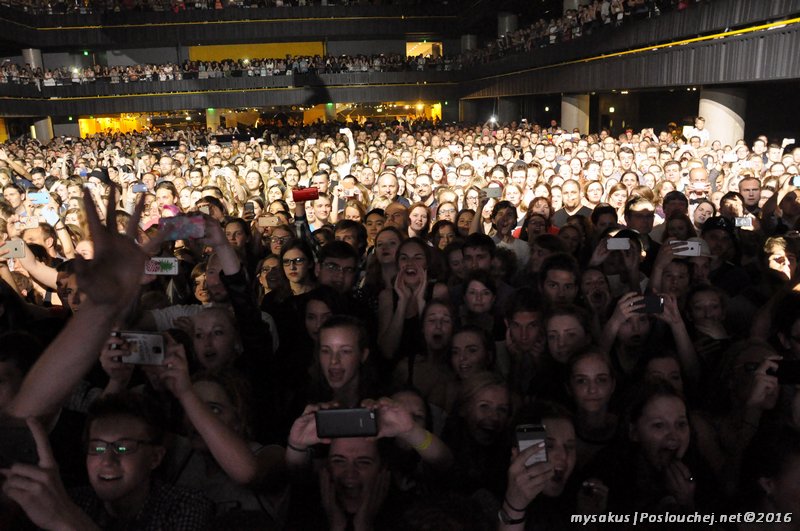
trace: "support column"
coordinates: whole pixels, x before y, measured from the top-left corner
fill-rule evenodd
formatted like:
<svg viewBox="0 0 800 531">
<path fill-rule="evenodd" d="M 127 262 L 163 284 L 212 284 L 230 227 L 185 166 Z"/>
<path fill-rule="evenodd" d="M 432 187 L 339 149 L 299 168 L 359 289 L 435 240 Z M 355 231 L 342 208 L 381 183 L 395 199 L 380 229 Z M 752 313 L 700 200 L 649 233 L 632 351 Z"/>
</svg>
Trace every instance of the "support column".
<svg viewBox="0 0 800 531">
<path fill-rule="evenodd" d="M 505 12 L 501 12 L 497 14 L 498 26 L 498 37 L 502 37 L 507 34 L 516 31 L 518 28 L 518 17 L 516 14 Z"/>
<path fill-rule="evenodd" d="M 467 34 L 461 36 L 461 51 L 462 53 L 477 49 L 478 45 L 477 44 L 477 36 L 473 34 Z"/>
<path fill-rule="evenodd" d="M 579 94 L 575 95 L 563 95 L 561 103 L 561 127 L 566 131 L 571 132 L 576 128 L 583 134 L 589 134 L 589 106 L 590 96 L 587 94 Z"/>
<path fill-rule="evenodd" d="M 567 14 L 565 13 L 569 10 L 577 10 L 579 6 L 579 1 L 577 0 L 564 0 L 563 5 L 562 14 Z"/>
<path fill-rule="evenodd" d="M 504 97 L 506 98 L 499 98 L 497 109 L 497 121 L 501 124 L 509 124 L 515 121 L 518 123 L 520 118 L 520 102 L 518 98 Z"/>
<path fill-rule="evenodd" d="M 22 49 L 21 54 L 24 62 L 29 65 L 33 68 L 43 68 L 43 66 L 41 50 L 37 49 L 30 48 L 26 49 Z"/>
<path fill-rule="evenodd" d="M 482 123 L 486 120 L 480 120 L 478 116 L 478 102 L 475 100 L 459 100 L 460 117 L 460 121 L 469 124 Z"/>
<path fill-rule="evenodd" d="M 34 122 L 34 129 L 35 137 L 41 144 L 48 144 L 52 139 L 54 135 L 52 121 L 49 116 Z"/>
<path fill-rule="evenodd" d="M 212 131 L 216 131 L 220 126 L 220 118 L 218 110 L 214 108 L 208 108 L 206 111 L 206 128 Z"/>
<path fill-rule="evenodd" d="M 747 90 L 736 88 L 715 88 L 701 90 L 698 115 L 705 118 L 705 127 L 709 132 L 711 141 L 718 140 L 724 145 L 735 145 L 736 141 L 744 138 L 744 133 Z"/>
</svg>

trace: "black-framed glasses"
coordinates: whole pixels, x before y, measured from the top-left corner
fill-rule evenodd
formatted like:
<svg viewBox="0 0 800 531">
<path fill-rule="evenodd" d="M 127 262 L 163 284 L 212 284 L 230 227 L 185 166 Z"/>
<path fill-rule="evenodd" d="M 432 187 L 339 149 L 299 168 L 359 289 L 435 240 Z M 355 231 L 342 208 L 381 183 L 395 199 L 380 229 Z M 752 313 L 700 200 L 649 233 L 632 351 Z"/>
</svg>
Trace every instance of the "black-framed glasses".
<svg viewBox="0 0 800 531">
<path fill-rule="evenodd" d="M 282 261 L 284 267 L 289 267 L 293 264 L 296 266 L 300 266 L 306 262 L 306 258 L 304 257 L 299 257 L 291 259 L 284 258 Z"/>
<path fill-rule="evenodd" d="M 98 439 L 93 439 L 88 442 L 87 451 L 87 455 L 104 455 L 109 449 L 115 454 L 119 456 L 123 456 L 136 453 L 142 445 L 150 445 L 154 442 L 135 439 L 122 439 L 111 442 Z"/>
<path fill-rule="evenodd" d="M 331 262 L 326 262 L 321 265 L 329 271 L 336 273 L 342 272 L 346 274 L 352 274 L 356 272 L 356 267 L 342 267 L 341 265 Z"/>
</svg>

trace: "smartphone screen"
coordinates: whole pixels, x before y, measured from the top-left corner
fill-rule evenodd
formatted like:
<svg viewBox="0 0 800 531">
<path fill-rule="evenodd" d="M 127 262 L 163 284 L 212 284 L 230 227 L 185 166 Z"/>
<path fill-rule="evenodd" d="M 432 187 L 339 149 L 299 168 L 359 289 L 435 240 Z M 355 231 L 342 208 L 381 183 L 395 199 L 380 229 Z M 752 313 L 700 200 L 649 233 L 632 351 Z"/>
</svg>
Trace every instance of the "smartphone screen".
<svg viewBox="0 0 800 531">
<path fill-rule="evenodd" d="M 547 435 L 546 431 L 543 425 L 539 424 L 526 424 L 517 426 L 515 432 L 519 451 L 522 452 L 531 447 L 542 442 L 546 441 Z M 526 461 L 525 465 L 530 466 L 537 463 L 548 461 L 546 447 L 543 447 L 541 451 L 537 452 Z"/>
</svg>

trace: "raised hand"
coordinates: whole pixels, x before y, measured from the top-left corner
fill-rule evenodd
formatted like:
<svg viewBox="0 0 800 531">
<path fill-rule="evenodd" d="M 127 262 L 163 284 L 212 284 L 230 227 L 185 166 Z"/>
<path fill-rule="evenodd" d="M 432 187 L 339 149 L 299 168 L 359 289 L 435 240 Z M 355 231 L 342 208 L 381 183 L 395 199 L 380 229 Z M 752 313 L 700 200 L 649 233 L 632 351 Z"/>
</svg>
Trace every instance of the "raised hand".
<svg viewBox="0 0 800 531">
<path fill-rule="evenodd" d="M 388 469 L 383 469 L 369 483 L 364 485 L 364 487 L 361 504 L 354 518 L 354 527 L 355 531 L 371 531 L 374 527 L 375 518 L 387 496 L 390 484 L 391 475 Z"/>
<path fill-rule="evenodd" d="M 48 440 L 46 431 L 36 419 L 30 418 L 26 420 L 35 441 L 39 459 L 38 466 L 18 463 L 1 472 L 6 478 L 2 488 L 5 495 L 19 504 L 33 523 L 38 527 L 45 529 L 98 529 L 91 521 L 71 500 L 67 494 L 59 475 L 59 471 Z"/>
<path fill-rule="evenodd" d="M 511 504 L 512 508 L 524 509 L 539 495 L 553 476 L 553 465 L 549 462 L 540 462 L 527 467 L 525 463 L 529 458 L 542 451 L 545 443 L 541 442 L 520 453 L 516 447 L 512 448 L 512 461 L 508 471 L 508 480 L 505 498 L 507 504 Z"/>
<path fill-rule="evenodd" d="M 675 499 L 681 507 L 690 508 L 694 507 L 694 496 L 696 487 L 695 480 L 691 472 L 685 464 L 676 459 L 669 464 L 664 471 L 665 477 L 665 485 L 667 490 Z"/>
<path fill-rule="evenodd" d="M 143 207 L 143 197 L 139 202 L 128 224 L 125 236 L 116 232 L 115 188 L 111 187 L 109 196 L 106 227 L 100 222 L 95 203 L 89 191 L 84 190 L 84 199 L 86 206 L 86 215 L 94 246 L 94 260 L 88 261 L 77 257 L 76 270 L 78 285 L 90 303 L 117 311 L 123 309 L 137 297 L 145 263 L 148 257 L 148 251 L 158 249 L 163 238 L 158 236 L 152 239 L 143 247 L 138 246 L 135 241 Z"/>
</svg>

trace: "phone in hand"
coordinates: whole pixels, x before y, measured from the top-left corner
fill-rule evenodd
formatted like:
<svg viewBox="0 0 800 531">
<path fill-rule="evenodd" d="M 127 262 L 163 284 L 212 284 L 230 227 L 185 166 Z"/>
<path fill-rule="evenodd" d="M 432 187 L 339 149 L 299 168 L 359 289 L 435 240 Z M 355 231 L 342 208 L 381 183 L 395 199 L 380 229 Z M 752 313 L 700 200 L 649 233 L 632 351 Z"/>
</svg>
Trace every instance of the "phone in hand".
<svg viewBox="0 0 800 531">
<path fill-rule="evenodd" d="M 3 248 L 7 249 L 8 251 L 4 256 L 5 259 L 10 259 L 25 258 L 25 246 L 23 241 L 19 240 L 9 240 L 3 243 Z"/>
<path fill-rule="evenodd" d="M 195 239 L 202 238 L 205 234 L 205 219 L 201 216 L 185 216 L 184 215 L 166 218 L 162 218 L 159 222 L 159 230 L 164 232 L 166 240 L 172 241 L 176 240 Z"/>
<path fill-rule="evenodd" d="M 609 251 L 616 250 L 629 250 L 631 246 L 629 238 L 619 237 L 621 238 L 609 238 L 606 240 L 607 244 L 607 248 Z"/>
<path fill-rule="evenodd" d="M 752 217 L 746 216 L 742 217 L 735 217 L 734 222 L 735 220 L 735 227 L 740 227 L 749 228 L 753 226 L 753 221 Z"/>
<path fill-rule="evenodd" d="M 259 217 L 257 223 L 258 227 L 262 228 L 269 227 L 275 227 L 280 224 L 280 220 L 276 216 L 270 215 L 266 215 L 268 216 L 263 216 Z"/>
<path fill-rule="evenodd" d="M 28 198 L 29 198 L 32 205 L 48 205 L 51 200 L 50 194 L 47 192 L 33 192 L 28 194 Z"/>
<path fill-rule="evenodd" d="M 487 199 L 488 198 L 500 198 L 502 195 L 503 190 L 499 187 L 495 186 L 491 187 L 489 187 L 485 189 Z"/>
<path fill-rule="evenodd" d="M 542 424 L 525 424 L 516 426 L 515 433 L 516 439 L 519 451 L 522 452 L 531 447 L 537 444 L 542 443 L 546 440 L 547 436 L 545 428 Z M 548 457 L 546 447 L 543 447 L 541 451 L 537 452 L 526 461 L 525 466 L 528 467 L 534 464 L 548 461 Z"/>
<path fill-rule="evenodd" d="M 353 409 L 334 409 L 320 410 L 315 413 L 317 435 L 320 439 L 335 438 L 366 437 L 374 437 L 378 435 L 377 417 L 374 411 L 364 408 L 355 408 Z"/>
<path fill-rule="evenodd" d="M 674 256 L 684 256 L 689 257 L 696 256 L 700 256 L 701 252 L 701 246 L 700 242 L 692 241 L 685 241 L 673 240 L 669 242 L 673 248 L 678 247 L 685 247 L 687 248 L 680 251 L 673 252 Z"/>
<path fill-rule="evenodd" d="M 652 314 L 662 314 L 664 311 L 664 298 L 658 295 L 645 295 L 643 299 L 643 305 L 639 306 L 636 310 L 637 313 Z"/>
<path fill-rule="evenodd" d="M 138 183 L 133 185 L 131 189 L 133 193 L 146 193 L 148 192 L 148 188 L 146 184 L 142 183 Z"/>
<path fill-rule="evenodd" d="M 163 336 L 158 333 L 139 332 L 129 331 L 122 331 L 111 335 L 116 335 L 125 341 L 129 346 L 129 355 L 122 357 L 121 361 L 128 364 L 149 365 L 162 365 L 165 357 L 164 340 Z"/>
</svg>

